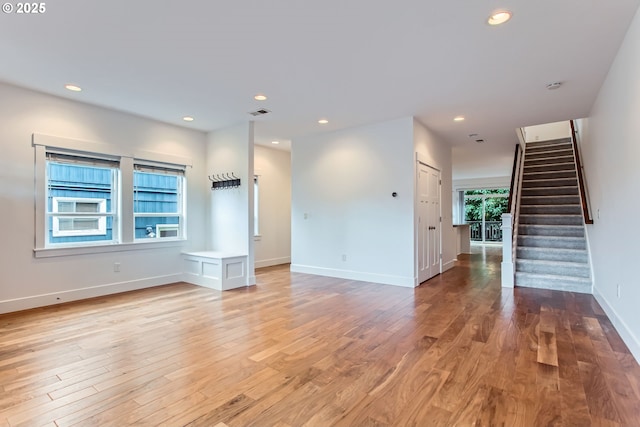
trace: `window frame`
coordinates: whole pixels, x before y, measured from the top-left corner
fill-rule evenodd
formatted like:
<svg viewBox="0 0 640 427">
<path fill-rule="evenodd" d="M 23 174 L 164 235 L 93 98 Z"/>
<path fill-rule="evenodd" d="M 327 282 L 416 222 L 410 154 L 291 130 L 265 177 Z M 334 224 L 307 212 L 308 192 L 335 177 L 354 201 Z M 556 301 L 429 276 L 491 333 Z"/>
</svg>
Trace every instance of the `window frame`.
<svg viewBox="0 0 640 427">
<path fill-rule="evenodd" d="M 79 255 L 181 246 L 186 242 L 187 194 L 186 190 L 189 178 L 187 172 L 192 166 L 192 160 L 188 158 L 143 150 L 137 150 L 118 145 L 80 140 L 34 133 L 30 144 L 34 147 L 35 213 L 34 257 L 42 258 Z M 116 175 L 115 185 L 119 190 L 114 210 L 114 230 L 117 229 L 117 241 L 101 241 L 79 242 L 68 245 L 47 245 L 48 220 L 47 151 L 87 158 L 104 158 L 119 161 L 119 171 Z M 171 238 L 139 240 L 134 239 L 133 193 L 133 175 L 134 159 L 143 159 L 147 162 L 182 168 L 185 172 L 183 183 L 183 232 L 181 238 Z"/>
<path fill-rule="evenodd" d="M 254 192 L 253 197 L 254 204 L 253 208 L 253 218 L 254 228 L 253 233 L 255 238 L 259 239 L 261 237 L 260 230 L 260 193 L 259 189 L 260 185 L 259 183 L 260 179 L 259 175 L 254 175 L 253 182 L 253 188 Z"/>
<path fill-rule="evenodd" d="M 45 249 L 81 247 L 96 245 L 108 245 L 120 243 L 120 224 L 119 210 L 121 185 L 120 184 L 120 159 L 114 156 L 97 153 L 78 152 L 50 147 L 45 149 L 44 158 L 44 177 L 45 229 L 42 238 L 42 244 Z M 49 192 L 53 190 L 49 174 L 50 170 L 50 164 L 65 165 L 100 169 L 109 171 L 110 175 L 108 191 L 111 202 L 110 210 L 106 211 L 106 201 L 104 213 L 93 213 L 86 215 L 75 213 L 64 213 L 54 212 L 54 200 L 51 196 L 52 209 L 49 209 Z M 83 217 L 81 216 L 100 217 L 104 218 L 104 234 L 90 232 L 84 233 L 72 232 L 60 234 L 55 232 L 56 224 L 59 229 L 59 223 L 54 219 L 61 217 Z M 61 242 L 54 242 L 50 240 L 49 231 L 51 231 L 51 238 L 102 236 L 107 236 L 107 218 L 112 218 L 111 239 L 103 239 Z M 69 199 L 82 199 L 91 201 L 103 199 L 94 199 L 81 197 L 77 198 L 72 197 Z M 82 187 L 77 187 L 78 191 L 83 191 Z"/>
<path fill-rule="evenodd" d="M 159 164 L 145 160 L 135 159 L 133 166 L 133 184 L 132 188 L 133 202 L 133 238 L 135 242 L 140 242 L 149 241 L 148 237 L 144 237 L 136 238 L 135 233 L 136 218 L 146 218 L 169 217 L 178 218 L 178 224 L 155 224 L 154 229 L 155 234 L 154 238 L 164 240 L 175 239 L 184 239 L 186 235 L 185 228 L 186 194 L 186 189 L 185 168 L 177 165 L 173 165 Z M 158 175 L 166 174 L 177 177 L 177 207 L 176 212 L 136 212 L 135 206 L 137 198 L 137 192 L 135 184 L 135 173 L 142 173 Z M 161 237 L 161 231 L 175 228 L 176 225 L 178 230 L 177 236 Z"/>
<path fill-rule="evenodd" d="M 480 228 L 481 240 L 471 240 L 482 244 L 491 243 L 497 243 L 494 241 L 486 241 L 486 200 L 490 198 L 503 198 L 508 199 L 509 195 L 509 188 L 499 187 L 495 188 L 485 188 L 460 190 L 462 200 L 461 209 L 461 213 L 464 223 L 471 224 L 467 222 L 466 215 L 466 208 L 467 200 L 472 199 L 477 199 L 481 201 L 482 211 L 481 215 Z M 477 194 L 466 194 L 469 192 L 477 192 Z M 497 192 L 506 190 L 506 192 Z"/>
</svg>

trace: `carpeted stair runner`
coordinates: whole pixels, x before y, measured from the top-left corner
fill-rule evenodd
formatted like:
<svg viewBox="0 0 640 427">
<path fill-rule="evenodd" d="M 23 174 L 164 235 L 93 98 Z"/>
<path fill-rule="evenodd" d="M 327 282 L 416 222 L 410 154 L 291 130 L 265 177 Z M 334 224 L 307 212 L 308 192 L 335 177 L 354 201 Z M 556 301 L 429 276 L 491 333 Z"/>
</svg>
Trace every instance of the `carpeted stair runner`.
<svg viewBox="0 0 640 427">
<path fill-rule="evenodd" d="M 571 140 L 567 139 L 526 143 L 516 254 L 516 286 L 530 287 L 591 293 L 590 269 L 574 159 Z"/>
</svg>

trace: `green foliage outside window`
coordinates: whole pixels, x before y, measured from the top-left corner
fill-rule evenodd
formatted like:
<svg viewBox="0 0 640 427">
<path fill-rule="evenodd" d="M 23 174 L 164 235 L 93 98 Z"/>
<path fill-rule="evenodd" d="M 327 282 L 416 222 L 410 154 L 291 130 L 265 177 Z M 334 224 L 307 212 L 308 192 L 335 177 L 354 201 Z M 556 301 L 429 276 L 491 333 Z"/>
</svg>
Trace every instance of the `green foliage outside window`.
<svg viewBox="0 0 640 427">
<path fill-rule="evenodd" d="M 477 197 L 465 197 L 465 219 L 467 222 L 472 221 L 481 221 L 483 210 L 483 196 L 485 196 L 485 221 L 501 221 L 502 213 L 507 211 L 508 198 L 503 196 L 499 197 L 490 197 L 490 195 L 508 195 L 509 189 L 492 189 L 490 190 L 468 190 L 464 192 L 465 196 L 479 196 Z"/>
</svg>

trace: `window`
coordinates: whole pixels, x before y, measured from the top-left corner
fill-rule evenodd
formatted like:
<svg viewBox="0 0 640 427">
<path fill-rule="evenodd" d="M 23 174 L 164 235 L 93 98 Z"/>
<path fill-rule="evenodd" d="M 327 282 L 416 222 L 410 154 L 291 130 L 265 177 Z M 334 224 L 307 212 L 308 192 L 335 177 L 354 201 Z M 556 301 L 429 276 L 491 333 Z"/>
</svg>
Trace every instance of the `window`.
<svg viewBox="0 0 640 427">
<path fill-rule="evenodd" d="M 254 232 L 254 236 L 260 236 L 259 229 L 259 182 L 258 177 L 256 174 L 254 177 Z"/>
<path fill-rule="evenodd" d="M 34 133 L 32 141 L 35 152 L 35 240 L 34 253 L 37 258 L 128 250 L 138 247 L 146 248 L 177 245 L 186 237 L 186 168 L 192 163 L 189 159 L 155 152 L 137 151 L 110 144 L 76 140 Z"/>
<path fill-rule="evenodd" d="M 468 190 L 464 192 L 464 214 L 465 222 L 470 225 L 471 240 L 479 242 L 502 242 L 502 232 L 501 228 L 502 222 L 502 213 L 507 212 L 507 207 L 509 189 L 491 189 L 489 190 Z"/>
<path fill-rule="evenodd" d="M 117 192 L 118 162 L 114 160 L 88 157 L 82 157 L 56 153 L 47 153 L 46 160 L 47 202 L 47 232 L 46 246 L 81 244 L 85 242 L 116 242 L 119 235 L 116 218 Z"/>
<path fill-rule="evenodd" d="M 184 170 L 142 163 L 134 163 L 134 227 L 135 239 L 164 238 L 182 238 L 183 210 L 183 204 Z"/>
</svg>

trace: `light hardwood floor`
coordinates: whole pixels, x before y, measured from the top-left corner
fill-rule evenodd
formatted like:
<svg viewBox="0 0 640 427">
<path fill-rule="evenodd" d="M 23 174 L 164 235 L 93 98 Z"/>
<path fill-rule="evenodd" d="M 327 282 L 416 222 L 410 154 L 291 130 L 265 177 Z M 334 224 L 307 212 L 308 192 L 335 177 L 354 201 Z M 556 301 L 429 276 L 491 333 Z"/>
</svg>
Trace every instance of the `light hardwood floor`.
<svg viewBox="0 0 640 427">
<path fill-rule="evenodd" d="M 55 426 L 159 425 L 174 426 L 462 426 L 640 426 L 640 369 L 595 300 L 588 295 L 528 289 L 504 290 L 500 289 L 500 256 L 491 249 L 463 257 L 451 270 L 414 289 L 403 288 L 291 273 L 286 266 L 258 270 L 258 287 L 222 293 L 186 284 L 179 284 L 0 316 L 0 425 Z"/>
</svg>

